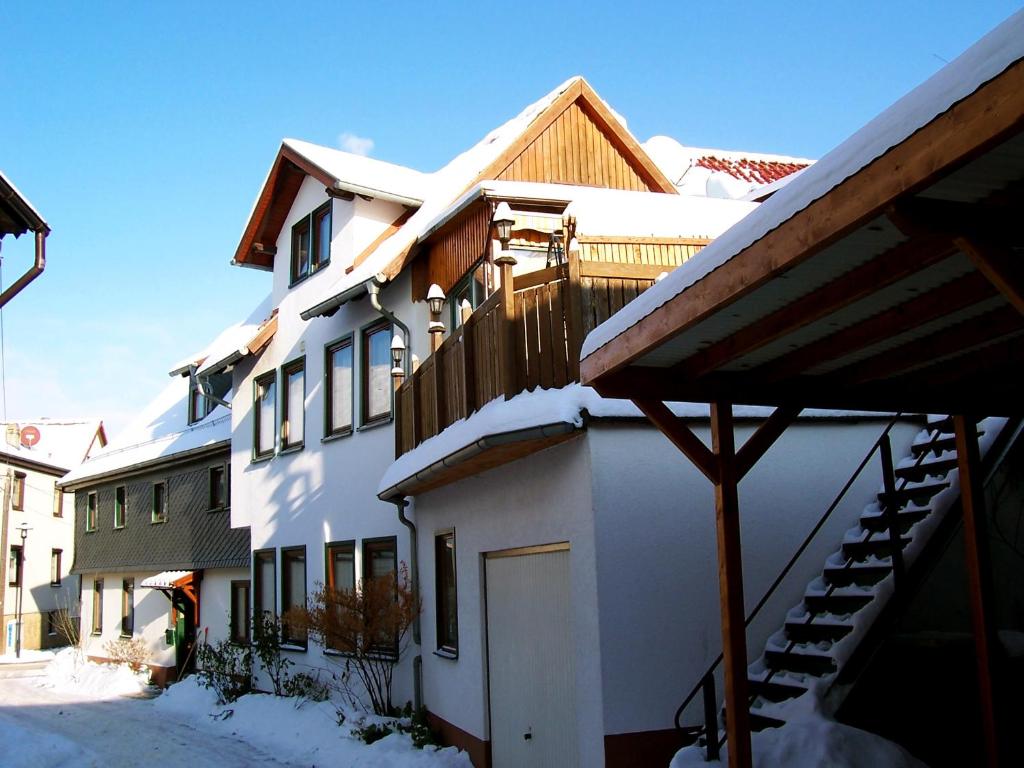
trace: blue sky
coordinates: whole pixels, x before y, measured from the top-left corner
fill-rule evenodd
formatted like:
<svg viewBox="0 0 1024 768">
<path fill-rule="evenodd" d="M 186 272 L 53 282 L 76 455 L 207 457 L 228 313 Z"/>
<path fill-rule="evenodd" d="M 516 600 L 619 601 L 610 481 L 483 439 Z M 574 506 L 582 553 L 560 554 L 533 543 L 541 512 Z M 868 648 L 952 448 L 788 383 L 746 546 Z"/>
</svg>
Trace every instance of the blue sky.
<svg viewBox="0 0 1024 768">
<path fill-rule="evenodd" d="M 169 367 L 248 312 L 270 289 L 268 274 L 228 266 L 253 201 L 283 136 L 339 147 L 344 133 L 372 141 L 372 156 L 430 172 L 574 73 L 583 75 L 626 121 L 638 140 L 665 133 L 691 145 L 819 157 L 1020 7 L 1019 2 L 876 2 L 782 3 L 592 2 L 321 4 L 219 3 L 23 3 L 5 7 L 0 22 L 0 167 L 35 204 L 52 227 L 47 272 L 3 310 L 5 414 L 10 418 L 100 416 L 115 432 L 166 383 Z M 30 259 L 31 243 L 4 238 L 2 280 L 8 285 Z"/>
</svg>

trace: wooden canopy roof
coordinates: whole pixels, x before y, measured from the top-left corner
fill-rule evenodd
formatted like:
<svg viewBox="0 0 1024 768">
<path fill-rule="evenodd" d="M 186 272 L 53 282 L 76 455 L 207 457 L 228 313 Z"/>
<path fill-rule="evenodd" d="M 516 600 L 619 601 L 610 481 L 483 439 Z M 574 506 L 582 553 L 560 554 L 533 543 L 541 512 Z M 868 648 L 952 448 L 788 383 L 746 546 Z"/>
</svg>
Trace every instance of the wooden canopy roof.
<svg viewBox="0 0 1024 768">
<path fill-rule="evenodd" d="M 692 261 L 591 335 L 581 365 L 582 379 L 607 396 L 827 408 L 1001 414 L 1024 414 L 1024 23 L 1020 13 L 837 149 L 837 157 L 823 159 Z M 886 131 L 903 131 L 883 152 L 868 155 L 864 148 Z"/>
</svg>

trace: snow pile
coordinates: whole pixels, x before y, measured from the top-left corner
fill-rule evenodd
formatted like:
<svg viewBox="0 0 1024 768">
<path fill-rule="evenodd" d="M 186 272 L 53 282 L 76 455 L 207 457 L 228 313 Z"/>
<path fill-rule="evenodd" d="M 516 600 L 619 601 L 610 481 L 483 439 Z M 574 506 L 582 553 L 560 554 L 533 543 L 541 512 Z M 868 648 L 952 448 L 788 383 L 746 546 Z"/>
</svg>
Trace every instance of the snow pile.
<svg viewBox="0 0 1024 768">
<path fill-rule="evenodd" d="M 757 768 L 867 768 L 927 768 L 924 764 L 910 755 L 902 747 L 875 734 L 836 722 L 823 716 L 814 704 L 805 711 L 793 715 L 784 726 L 752 734 L 753 765 Z M 706 762 L 704 748 L 696 746 L 687 747 L 679 751 L 670 763 L 670 768 L 721 766 L 727 764 L 728 744 L 722 750 L 721 761 Z"/>
<path fill-rule="evenodd" d="M 60 735 L 5 718 L 0 718 L 0 741 L 5 747 L 2 760 L 4 768 L 60 768 L 68 766 L 84 766 L 95 764 L 87 762 L 91 755 L 83 752 L 82 745 L 74 742 Z"/>
<path fill-rule="evenodd" d="M 339 726 L 337 706 L 331 702 L 319 702 L 261 694 L 249 694 L 228 705 L 217 705 L 215 692 L 205 689 L 193 675 L 169 688 L 152 704 L 158 711 L 189 722 L 199 729 L 225 736 L 235 737 L 272 754 L 280 761 L 314 765 L 373 766 L 377 768 L 472 768 L 468 756 L 452 747 L 416 749 L 407 734 L 392 734 L 369 745 L 357 739 L 352 732 L 356 719 L 355 713 L 350 713 L 344 724 Z M 369 715 L 367 722 L 380 720 Z"/>
<path fill-rule="evenodd" d="M 76 648 L 65 648 L 57 653 L 53 660 L 45 669 L 40 685 L 57 691 L 75 693 L 95 698 L 109 698 L 118 696 L 139 694 L 148 688 L 149 671 L 134 672 L 127 664 L 102 664 L 90 661 L 85 658 L 81 650 Z"/>
</svg>

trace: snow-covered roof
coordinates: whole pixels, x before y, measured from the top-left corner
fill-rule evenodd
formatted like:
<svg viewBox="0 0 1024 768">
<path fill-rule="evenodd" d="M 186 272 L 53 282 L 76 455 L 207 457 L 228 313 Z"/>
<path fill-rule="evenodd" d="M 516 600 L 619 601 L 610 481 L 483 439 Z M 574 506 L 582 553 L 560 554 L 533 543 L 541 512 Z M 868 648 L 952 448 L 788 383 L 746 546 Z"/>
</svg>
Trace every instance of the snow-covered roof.
<svg viewBox="0 0 1024 768">
<path fill-rule="evenodd" d="M 355 193 L 416 205 L 423 201 L 429 188 L 430 176 L 419 171 L 373 158 L 286 137 L 283 143 L 334 178 L 338 187 Z"/>
<path fill-rule="evenodd" d="M 206 348 L 190 358 L 195 361 L 198 367 L 197 372 L 200 376 L 219 371 L 256 350 L 250 347 L 272 317 L 271 298 L 269 294 L 253 311 L 246 319 L 224 330 Z M 175 370 L 181 370 L 180 364 Z"/>
<path fill-rule="evenodd" d="M 645 418 L 637 406 L 630 400 L 603 398 L 591 387 L 574 383 L 558 389 L 538 389 L 522 392 L 509 400 L 499 397 L 486 404 L 466 418 L 457 421 L 398 458 L 387 469 L 378 484 L 378 493 L 383 494 L 439 463 L 449 461 L 464 450 L 487 437 L 556 424 L 566 424 L 576 428 L 582 427 L 584 410 L 591 418 Z M 800 419 L 828 419 L 879 418 L 879 413 L 808 409 L 801 413 Z M 709 419 L 709 406 L 704 403 L 666 403 L 675 415 L 684 418 Z M 766 418 L 773 412 L 772 408 L 757 406 L 736 406 L 733 411 L 736 418 Z"/>
<path fill-rule="evenodd" d="M 591 332 L 584 341 L 581 357 L 587 357 L 639 322 L 656 309 L 699 281 L 892 148 L 906 139 L 1024 56 L 1024 11 L 1019 11 L 927 81 L 899 100 L 810 167 L 739 223 Z"/>
<path fill-rule="evenodd" d="M 41 215 L 28 199 L 0 169 L 0 217 L 0 237 L 6 234 L 13 234 L 17 237 L 29 229 L 49 231 L 49 227 Z"/>
<path fill-rule="evenodd" d="M 560 96 L 583 78 L 576 76 L 566 81 L 501 126 L 491 131 L 478 143 L 452 160 L 440 170 L 427 175 L 423 204 L 405 223 L 397 233 L 380 244 L 366 260 L 350 273 L 344 275 L 332 284 L 326 285 L 311 304 L 311 309 L 380 274 L 426 232 L 433 221 L 451 205 L 482 172 L 519 138 L 535 119 Z"/>
<path fill-rule="evenodd" d="M 144 579 L 141 583 L 141 587 L 146 588 L 166 589 L 176 586 L 178 582 L 191 576 L 193 572 L 186 570 L 173 570 L 169 571 L 164 571 Z"/>
<path fill-rule="evenodd" d="M 80 485 L 85 481 L 215 445 L 231 439 L 231 413 L 220 404 L 202 420 L 188 425 L 191 380 L 184 376 L 173 376 L 167 386 L 102 451 L 93 455 L 62 479 L 62 483 Z M 223 359 L 227 352 L 238 349 L 238 339 L 252 339 L 252 330 L 260 324 L 256 318 L 264 317 L 269 307 L 269 297 L 261 302 L 246 320 L 225 330 L 207 347 L 185 360 L 191 361 Z M 199 373 L 208 368 L 205 364 Z"/>
<path fill-rule="evenodd" d="M 722 198 L 741 199 L 814 163 L 812 159 L 773 154 L 691 147 L 683 145 L 671 137 L 655 136 L 641 145 L 645 151 L 668 178 L 672 180 L 681 194 Z"/>
<path fill-rule="evenodd" d="M 73 420 L 44 418 L 12 421 L 0 424 L 7 439 L 0 446 L 0 455 L 20 459 L 63 470 L 68 470 L 79 465 L 94 446 L 98 447 L 105 439 L 102 429 L 102 422 L 98 419 L 87 419 Z"/>
</svg>

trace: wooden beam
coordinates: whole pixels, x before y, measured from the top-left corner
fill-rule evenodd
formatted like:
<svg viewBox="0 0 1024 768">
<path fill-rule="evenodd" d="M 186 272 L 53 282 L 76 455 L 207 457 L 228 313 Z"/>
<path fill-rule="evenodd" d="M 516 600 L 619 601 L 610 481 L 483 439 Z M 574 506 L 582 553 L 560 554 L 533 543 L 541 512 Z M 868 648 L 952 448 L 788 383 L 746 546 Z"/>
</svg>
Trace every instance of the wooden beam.
<svg viewBox="0 0 1024 768">
<path fill-rule="evenodd" d="M 872 294 L 880 288 L 896 283 L 928 266 L 946 258 L 955 251 L 950 241 L 934 238 L 924 238 L 905 242 L 843 275 L 830 283 L 811 292 L 715 343 L 676 366 L 677 373 L 685 377 L 699 377 L 827 316 Z"/>
<path fill-rule="evenodd" d="M 802 409 L 794 406 L 784 406 L 776 409 L 767 420 L 763 422 L 736 454 L 736 465 L 737 481 L 742 479 L 773 444 L 795 420 Z"/>
<path fill-rule="evenodd" d="M 668 272 L 676 267 L 669 265 L 642 264 L 618 262 L 580 261 L 580 271 L 582 277 L 589 277 L 623 279 L 637 279 L 654 280 L 660 275 Z"/>
<path fill-rule="evenodd" d="M 715 496 L 721 619 L 723 646 L 723 660 L 727 739 L 730 768 L 752 768 L 747 670 L 745 610 L 743 590 L 738 494 L 738 480 L 731 403 L 711 402 L 712 448 L 717 461 L 718 476 L 715 480 Z"/>
<path fill-rule="evenodd" d="M 992 672 L 996 640 L 993 612 L 994 606 L 985 509 L 984 492 L 981 476 L 981 465 L 975 420 L 961 415 L 954 415 L 954 427 L 958 459 L 964 527 L 965 551 L 972 627 L 974 635 L 981 717 L 987 765 L 993 768 L 999 764 L 999 745 L 996 721 L 994 683 Z"/>
<path fill-rule="evenodd" d="M 753 373 L 765 383 L 775 383 L 799 374 L 824 362 L 839 359 L 891 337 L 911 325 L 922 325 L 992 297 L 994 293 L 986 280 L 978 275 L 972 274 L 944 285 L 856 324 L 813 342 L 754 369 Z"/>
<path fill-rule="evenodd" d="M 793 268 L 881 214 L 894 200 L 928 186 L 968 160 L 1019 132 L 1024 122 L 1024 62 L 1017 62 L 796 214 L 787 219 L 718 268 L 666 302 L 582 361 L 583 383 L 593 385 L 598 378 L 624 366 L 716 312 L 722 311 L 785 271 Z"/>
<path fill-rule="evenodd" d="M 708 238 L 684 237 L 634 236 L 611 235 L 605 236 L 578 234 L 577 239 L 580 244 L 638 244 L 661 245 L 706 246 L 712 241 Z"/>
<path fill-rule="evenodd" d="M 350 273 L 359 266 L 385 241 L 395 234 L 413 214 L 415 210 L 407 209 L 390 224 L 367 246 L 357 255 L 350 266 L 346 268 L 346 274 Z"/>
<path fill-rule="evenodd" d="M 709 480 L 715 482 L 719 472 L 715 456 L 693 432 L 659 400 L 636 399 L 632 400 L 646 416 L 680 451 L 684 453 Z"/>
<path fill-rule="evenodd" d="M 1020 314 L 1024 314 L 1024 268 L 1019 257 L 1014 257 L 1008 248 L 976 237 L 956 237 L 954 242 L 971 260 L 980 273 L 990 281 Z"/>
</svg>

